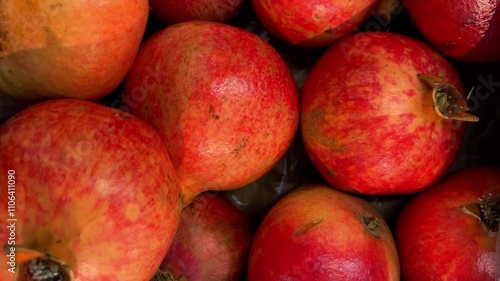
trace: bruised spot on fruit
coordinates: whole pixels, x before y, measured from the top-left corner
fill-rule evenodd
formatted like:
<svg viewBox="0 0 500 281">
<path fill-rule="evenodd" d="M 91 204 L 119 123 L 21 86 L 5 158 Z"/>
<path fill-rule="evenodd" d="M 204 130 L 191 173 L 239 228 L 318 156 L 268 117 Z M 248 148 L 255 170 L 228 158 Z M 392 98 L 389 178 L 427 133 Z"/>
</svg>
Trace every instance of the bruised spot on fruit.
<svg viewBox="0 0 500 281">
<path fill-rule="evenodd" d="M 248 140 L 244 139 L 239 143 L 238 147 L 236 147 L 233 151 L 233 152 L 237 157 L 247 145 L 247 141 Z"/>
<path fill-rule="evenodd" d="M 380 239 L 380 237 L 377 230 L 381 224 L 381 222 L 375 218 L 373 217 L 362 217 L 362 221 L 366 228 L 375 238 Z"/>
<path fill-rule="evenodd" d="M 130 115 L 124 112 L 115 112 L 115 116 L 119 117 L 123 119 L 129 120 L 132 119 Z"/>
<path fill-rule="evenodd" d="M 324 109 L 316 109 L 311 112 L 303 113 L 302 121 L 303 123 L 303 133 L 308 139 L 312 139 L 324 145 L 333 152 L 344 153 L 347 149 L 347 145 L 342 145 L 336 144 L 334 140 L 324 135 L 321 131 L 320 124 L 325 123 L 323 120 L 326 114 Z"/>
<path fill-rule="evenodd" d="M 298 236 L 303 234 L 307 232 L 314 227 L 322 223 L 324 221 L 321 217 L 321 219 L 317 219 L 309 222 L 301 226 L 295 231 L 295 235 Z"/>
<path fill-rule="evenodd" d="M 125 214 L 126 218 L 132 222 L 134 222 L 139 218 L 140 214 L 140 208 L 135 204 L 128 204 L 125 208 Z"/>
<path fill-rule="evenodd" d="M 57 2 L 49 4 L 49 9 L 54 10 L 56 10 L 64 6 L 62 5 L 64 4 L 58 3 L 60 2 Z"/>
<path fill-rule="evenodd" d="M 49 256 L 44 256 L 36 258 L 30 260 L 25 263 L 22 263 L 19 267 L 19 274 L 16 281 L 70 281 L 74 280 L 73 274 L 69 268 L 66 264 L 56 259 Z"/>
<path fill-rule="evenodd" d="M 327 172 L 330 177 L 336 177 L 336 173 L 330 168 L 329 169 L 328 167 Z"/>
</svg>

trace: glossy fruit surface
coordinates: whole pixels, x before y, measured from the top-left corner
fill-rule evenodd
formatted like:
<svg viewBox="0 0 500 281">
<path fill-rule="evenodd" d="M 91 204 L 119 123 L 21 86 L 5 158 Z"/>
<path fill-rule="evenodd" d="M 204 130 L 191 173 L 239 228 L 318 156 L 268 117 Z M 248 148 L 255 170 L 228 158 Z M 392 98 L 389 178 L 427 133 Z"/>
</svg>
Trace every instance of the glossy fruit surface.
<svg viewBox="0 0 500 281">
<path fill-rule="evenodd" d="M 391 232 L 383 220 L 366 201 L 323 185 L 312 185 L 299 188 L 286 195 L 269 211 L 256 233 L 249 257 L 248 281 L 301 280 L 305 281 L 328 280 L 339 280 L 352 281 L 356 280 L 393 281 L 399 280 L 399 262 L 395 244 Z"/>
<path fill-rule="evenodd" d="M 425 281 L 429 280 L 458 281 L 482 281 L 495 280 L 495 254 L 498 225 L 498 216 L 500 208 L 500 168 L 476 167 L 458 171 L 444 179 L 434 187 L 424 192 L 413 199 L 404 207 L 399 216 L 397 224 L 396 235 L 401 259 L 403 278 L 407 281 Z"/>
<path fill-rule="evenodd" d="M 376 0 L 368 0 L 352 1 L 348 0 L 334 1 L 317 0 L 313 1 L 303 0 L 252 0 L 252 5 L 260 21 L 270 33 L 292 44 L 307 47 L 323 47 L 329 45 L 338 39 L 353 32 L 365 20 L 369 17 L 370 12 L 374 11 L 380 1 Z"/>
<path fill-rule="evenodd" d="M 158 131 L 165 143 L 179 176 L 184 195 L 185 203 L 189 203 L 194 196 L 205 190 L 225 190 L 238 188 L 255 180 L 271 169 L 289 147 L 298 126 L 298 93 L 293 77 L 283 60 L 271 46 L 260 38 L 242 29 L 220 23 L 206 22 L 187 22 L 171 26 L 160 31 L 148 39 L 141 48 L 137 59 L 124 85 L 123 102 L 130 112 L 144 120 Z"/>
<path fill-rule="evenodd" d="M 444 0 L 403 0 L 404 5 L 409 13 L 414 24 L 430 43 L 446 55 L 458 60 L 472 62 L 480 62 L 500 60 L 500 27 L 500 0 L 483 1 L 479 0 L 456 1 L 452 2 Z"/>
<path fill-rule="evenodd" d="M 190 281 L 241 281 L 246 268 L 247 258 L 252 238 L 252 231 L 249 219 L 221 194 L 203 193 L 194 198 L 193 202 L 182 210 L 180 223 L 174 239 L 162 264 L 161 268 L 168 271 L 176 280 L 183 278 Z"/>
</svg>

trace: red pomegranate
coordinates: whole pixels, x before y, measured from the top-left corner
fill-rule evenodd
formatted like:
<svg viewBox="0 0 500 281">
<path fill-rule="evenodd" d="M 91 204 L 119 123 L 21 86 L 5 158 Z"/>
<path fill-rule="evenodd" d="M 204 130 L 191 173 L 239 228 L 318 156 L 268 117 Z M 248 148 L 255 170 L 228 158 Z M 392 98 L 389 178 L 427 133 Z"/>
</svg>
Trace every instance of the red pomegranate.
<svg viewBox="0 0 500 281">
<path fill-rule="evenodd" d="M 252 5 L 260 21 L 269 32 L 281 39 L 295 45 L 306 47 L 323 47 L 331 44 L 338 39 L 351 33 L 367 19 L 372 11 L 374 11 L 381 0 L 361 0 L 357 1 L 345 0 L 338 1 L 318 0 L 314 1 L 302 0 L 252 0 Z"/>
<path fill-rule="evenodd" d="M 287 194 L 268 212 L 257 232 L 251 248 L 248 269 L 248 281 L 298 280 L 307 281 L 329 280 L 358 281 L 399 281 L 399 263 L 397 250 L 390 230 L 378 213 L 364 200 L 322 185 L 303 186 Z"/>
<path fill-rule="evenodd" d="M 147 0 L 120 0 L 108 1 L 62 0 L 55 1 L 49 0 L 26 1 L 9 0 L 0 2 L 0 92 L 20 100 L 31 100 L 35 101 L 53 98 L 72 98 L 97 100 L 113 91 L 122 81 L 133 63 L 145 30 L 149 10 Z"/>
<path fill-rule="evenodd" d="M 157 275 L 157 280 L 165 280 L 160 277 L 171 276 L 173 280 L 185 279 L 191 281 L 241 281 L 246 268 L 247 258 L 252 238 L 252 231 L 250 223 L 246 216 L 234 206 L 231 202 L 221 195 L 209 193 L 202 193 L 193 199 L 193 202 L 182 210 L 180 223 L 174 239 Z"/>
<path fill-rule="evenodd" d="M 413 193 L 429 187 L 443 175 L 454 159 L 461 143 L 465 125 L 464 121 L 477 121 L 476 117 L 466 113 L 467 107 L 463 95 L 463 88 L 457 73 L 451 64 L 438 53 L 420 41 L 398 34 L 387 32 L 368 32 L 353 35 L 343 39 L 326 51 L 313 67 L 304 83 L 301 107 L 301 130 L 307 152 L 323 177 L 334 187 L 351 192 L 381 195 Z"/>
<path fill-rule="evenodd" d="M 398 218 L 396 230 L 396 236 L 399 249 L 404 280 L 409 281 L 429 281 L 433 280 L 452 281 L 495 281 L 495 256 L 498 226 L 498 221 L 500 213 L 500 169 L 487 167 L 476 167 L 458 171 L 448 176 L 431 189 L 425 191 L 414 198 L 404 207 Z"/>
<path fill-rule="evenodd" d="M 226 22 L 235 17 L 242 8 L 243 0 L 191 0 L 187 1 L 169 0 L 149 0 L 151 8 L 151 15 L 157 20 L 165 24 L 170 24 L 198 20 L 202 20 L 220 22 Z"/>
<path fill-rule="evenodd" d="M 133 114 L 141 118 L 157 130 L 163 139 L 179 176 L 184 195 L 184 201 L 187 205 L 195 195 L 207 190 L 225 190 L 238 188 L 255 180 L 270 170 L 285 152 L 290 144 L 298 126 L 298 95 L 294 79 L 282 58 L 270 45 L 257 36 L 245 30 L 222 23 L 192 21 L 167 27 L 150 37 L 143 45 L 124 85 L 123 101 L 127 109 Z"/>
<path fill-rule="evenodd" d="M 16 280 L 42 280 L 81 281 L 112 280 L 147 281 L 152 277 L 163 259 L 174 236 L 181 210 L 180 190 L 175 180 L 175 171 L 160 137 L 155 131 L 137 118 L 127 113 L 90 102 L 80 100 L 58 99 L 37 104 L 15 115 L 0 127 L 0 179 L 4 184 L 4 194 L 0 198 L 0 219 L 11 227 L 0 227 L 0 241 L 8 253 L 0 255 L 0 280 L 13 280 L 14 272 L 19 275 Z"/>
<path fill-rule="evenodd" d="M 402 0 L 413 22 L 417 28 L 430 43 L 446 55 L 458 60 L 472 62 L 480 62 L 500 60 L 500 27 L 500 0 L 483 1 L 477 0 L 445 1 L 447 0 Z"/>
</svg>

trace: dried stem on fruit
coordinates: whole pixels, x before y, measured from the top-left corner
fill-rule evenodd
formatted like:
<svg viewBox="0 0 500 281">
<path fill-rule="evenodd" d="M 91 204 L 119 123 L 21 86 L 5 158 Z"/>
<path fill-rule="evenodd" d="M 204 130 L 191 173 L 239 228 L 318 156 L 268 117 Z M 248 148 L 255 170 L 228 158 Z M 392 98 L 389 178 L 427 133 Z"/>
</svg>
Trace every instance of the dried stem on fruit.
<svg viewBox="0 0 500 281">
<path fill-rule="evenodd" d="M 446 119 L 450 119 L 471 122 L 478 122 L 479 118 L 467 112 L 469 109 L 465 99 L 455 87 L 440 77 L 433 75 L 420 73 L 416 76 L 432 90 L 432 94 L 435 112 L 440 116 Z"/>
</svg>

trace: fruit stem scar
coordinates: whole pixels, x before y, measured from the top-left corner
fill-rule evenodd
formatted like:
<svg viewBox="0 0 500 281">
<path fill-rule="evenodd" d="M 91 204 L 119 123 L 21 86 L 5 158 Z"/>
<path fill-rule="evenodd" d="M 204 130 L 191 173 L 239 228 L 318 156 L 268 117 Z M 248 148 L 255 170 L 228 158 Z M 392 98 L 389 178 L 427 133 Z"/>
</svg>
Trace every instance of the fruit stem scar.
<svg viewBox="0 0 500 281">
<path fill-rule="evenodd" d="M 16 277 L 16 281 L 73 281 L 74 279 L 72 272 L 69 268 L 65 263 L 45 254 L 44 256 L 31 259 L 20 265 L 19 273 Z"/>
<path fill-rule="evenodd" d="M 150 281 L 187 281 L 187 278 L 184 276 L 183 275 L 176 277 L 169 271 L 167 270 L 159 269 L 151 279 Z"/>
<path fill-rule="evenodd" d="M 480 118 L 467 112 L 469 109 L 465 99 L 459 92 L 457 88 L 450 84 L 440 77 L 434 75 L 418 73 L 417 78 L 432 90 L 433 104 L 435 110 L 438 115 L 446 119 L 450 119 L 469 122 L 478 122 Z"/>
<path fill-rule="evenodd" d="M 478 199 L 480 203 L 473 203 L 465 205 L 461 207 L 462 212 L 473 217 L 477 219 L 479 223 L 486 229 L 488 236 L 494 236 L 498 230 L 499 223 L 500 217 L 500 200 L 499 196 L 495 196 L 491 194 L 487 194 Z"/>
<path fill-rule="evenodd" d="M 366 228 L 375 238 L 380 239 L 380 237 L 377 231 L 377 230 L 381 224 L 381 222 L 375 218 L 373 217 L 362 217 L 363 224 L 364 224 Z"/>
</svg>

